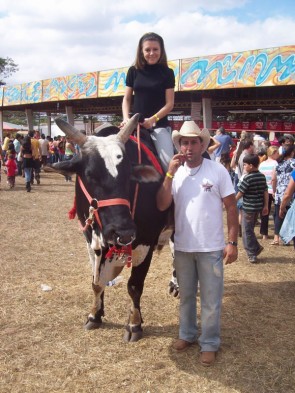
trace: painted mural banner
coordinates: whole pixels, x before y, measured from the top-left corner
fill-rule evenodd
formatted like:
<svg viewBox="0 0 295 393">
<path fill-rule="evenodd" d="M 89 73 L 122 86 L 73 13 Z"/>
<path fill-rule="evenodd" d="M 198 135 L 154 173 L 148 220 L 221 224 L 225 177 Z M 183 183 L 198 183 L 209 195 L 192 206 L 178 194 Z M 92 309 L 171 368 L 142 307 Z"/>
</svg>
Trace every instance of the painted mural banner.
<svg viewBox="0 0 295 393">
<path fill-rule="evenodd" d="M 180 91 L 238 88 L 268 86 L 291 85 L 295 85 L 295 46 L 288 46 L 259 50 L 247 51 L 245 52 L 184 59 L 180 61 Z"/>
<path fill-rule="evenodd" d="M 25 104 L 36 103 L 42 102 L 42 83 L 43 82 L 39 81 L 37 82 L 33 82 L 22 84 L 21 97 L 21 104 Z"/>
<path fill-rule="evenodd" d="M 99 80 L 98 97 L 108 97 L 124 95 L 126 84 L 126 77 L 129 67 L 121 68 L 99 72 Z"/>
<path fill-rule="evenodd" d="M 176 81 L 175 91 L 184 91 L 238 88 L 289 85 L 295 85 L 295 45 L 257 50 L 252 50 L 241 52 L 168 61 L 169 67 L 173 69 Z M 19 105 L 29 103 L 93 98 L 102 97 L 123 96 L 125 90 L 128 67 L 103 71 L 99 71 L 54 78 L 41 81 L 27 83 L 22 85 L 4 86 L 0 106 Z"/>
<path fill-rule="evenodd" d="M 59 77 L 51 79 L 43 80 L 43 100 L 44 102 L 53 101 L 60 101 L 67 100 L 67 90 L 68 76 L 64 77 Z"/>
<path fill-rule="evenodd" d="M 98 72 L 93 72 L 91 73 L 75 74 L 71 76 L 48 79 L 43 81 L 43 101 L 57 101 L 77 99 L 92 98 L 97 98 L 98 78 Z"/>
<path fill-rule="evenodd" d="M 72 76 L 69 76 L 67 83 L 67 94 L 68 100 L 76 99 L 93 98 L 97 98 L 98 82 L 98 72 L 91 72 L 93 73 L 76 74 Z"/>
<path fill-rule="evenodd" d="M 16 85 L 10 86 L 5 86 L 4 89 L 3 106 L 14 105 L 19 105 L 21 104 L 22 90 L 22 85 L 20 84 Z"/>
</svg>

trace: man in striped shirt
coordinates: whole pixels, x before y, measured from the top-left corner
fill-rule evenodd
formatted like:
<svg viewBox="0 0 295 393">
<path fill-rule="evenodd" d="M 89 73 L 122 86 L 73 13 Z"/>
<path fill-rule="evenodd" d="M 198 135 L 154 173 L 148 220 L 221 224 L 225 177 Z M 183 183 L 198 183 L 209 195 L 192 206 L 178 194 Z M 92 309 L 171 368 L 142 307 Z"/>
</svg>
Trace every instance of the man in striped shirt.
<svg viewBox="0 0 295 393">
<path fill-rule="evenodd" d="M 243 159 L 243 163 L 246 174 L 242 180 L 238 185 L 238 192 L 236 195 L 236 201 L 243 197 L 242 214 L 242 234 L 244 247 L 247 253 L 249 262 L 253 263 L 257 263 L 257 256 L 263 251 L 263 247 L 258 243 L 255 233 L 255 224 L 260 213 L 264 216 L 268 214 L 268 190 L 265 175 L 258 171 L 259 162 L 259 158 L 257 154 L 248 154 Z"/>
</svg>

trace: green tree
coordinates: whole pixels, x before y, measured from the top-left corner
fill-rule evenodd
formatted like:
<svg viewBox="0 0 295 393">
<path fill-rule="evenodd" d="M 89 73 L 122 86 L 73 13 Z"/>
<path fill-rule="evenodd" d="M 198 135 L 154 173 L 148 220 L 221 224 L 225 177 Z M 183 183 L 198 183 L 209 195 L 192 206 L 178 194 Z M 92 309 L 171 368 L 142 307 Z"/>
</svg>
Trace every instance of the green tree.
<svg viewBox="0 0 295 393">
<path fill-rule="evenodd" d="M 0 85 L 5 85 L 6 83 L 2 80 L 10 76 L 15 72 L 18 71 L 18 66 L 12 59 L 8 57 L 6 58 L 1 58 L 0 56 Z"/>
</svg>

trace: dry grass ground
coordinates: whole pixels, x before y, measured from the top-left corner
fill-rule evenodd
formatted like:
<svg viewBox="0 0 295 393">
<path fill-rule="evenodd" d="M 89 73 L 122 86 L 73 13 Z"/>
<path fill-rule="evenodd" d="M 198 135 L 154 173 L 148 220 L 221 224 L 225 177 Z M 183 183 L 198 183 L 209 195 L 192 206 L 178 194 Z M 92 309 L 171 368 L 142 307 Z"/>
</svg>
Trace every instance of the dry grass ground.
<svg viewBox="0 0 295 393">
<path fill-rule="evenodd" d="M 24 191 L 23 179 L 17 178 L 16 190 L 9 191 L 3 177 L 0 192 L 1 217 L 0 324 L 0 392 L 24 393 L 29 392 L 100 392 L 105 393 L 117 391 L 129 393 L 213 393 L 288 393 L 295 392 L 295 282 L 295 268 L 294 251 L 292 247 L 271 247 L 264 241 L 265 250 L 258 265 L 250 265 L 240 244 L 238 262 L 225 268 L 225 292 L 222 319 L 222 347 L 215 366 L 209 369 L 200 366 L 197 346 L 190 348 L 186 353 L 178 354 L 171 349 L 171 344 L 178 333 L 178 300 L 167 295 L 167 286 L 170 276 L 170 255 L 167 248 L 159 255 L 155 255 L 146 283 L 142 303 L 144 322 L 144 337 L 139 343 L 127 344 L 122 342 L 123 330 L 129 306 L 126 284 L 129 271 L 124 269 L 125 282 L 106 290 L 106 318 L 102 329 L 89 332 L 82 329 L 92 301 L 91 284 L 91 273 L 84 241 L 77 222 L 67 220 L 67 212 L 72 206 L 74 187 L 72 183 L 66 183 L 60 175 L 42 173 L 42 185 L 33 187 L 31 194 Z M 40 284 L 48 284 L 54 289 L 50 292 L 42 292 Z"/>
</svg>

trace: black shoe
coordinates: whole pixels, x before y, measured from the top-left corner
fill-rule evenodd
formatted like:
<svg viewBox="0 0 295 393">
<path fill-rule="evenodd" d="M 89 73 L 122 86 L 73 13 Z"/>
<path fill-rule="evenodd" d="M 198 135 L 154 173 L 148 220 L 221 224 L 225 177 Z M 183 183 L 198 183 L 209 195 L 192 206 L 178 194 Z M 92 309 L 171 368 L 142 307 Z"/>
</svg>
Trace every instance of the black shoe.
<svg viewBox="0 0 295 393">
<path fill-rule="evenodd" d="M 27 192 L 30 192 L 31 190 L 31 183 L 30 182 L 26 182 L 26 188 Z"/>
<path fill-rule="evenodd" d="M 248 261 L 251 263 L 256 264 L 257 263 L 257 259 L 256 256 L 250 256 L 249 258 L 248 256 Z"/>
</svg>

